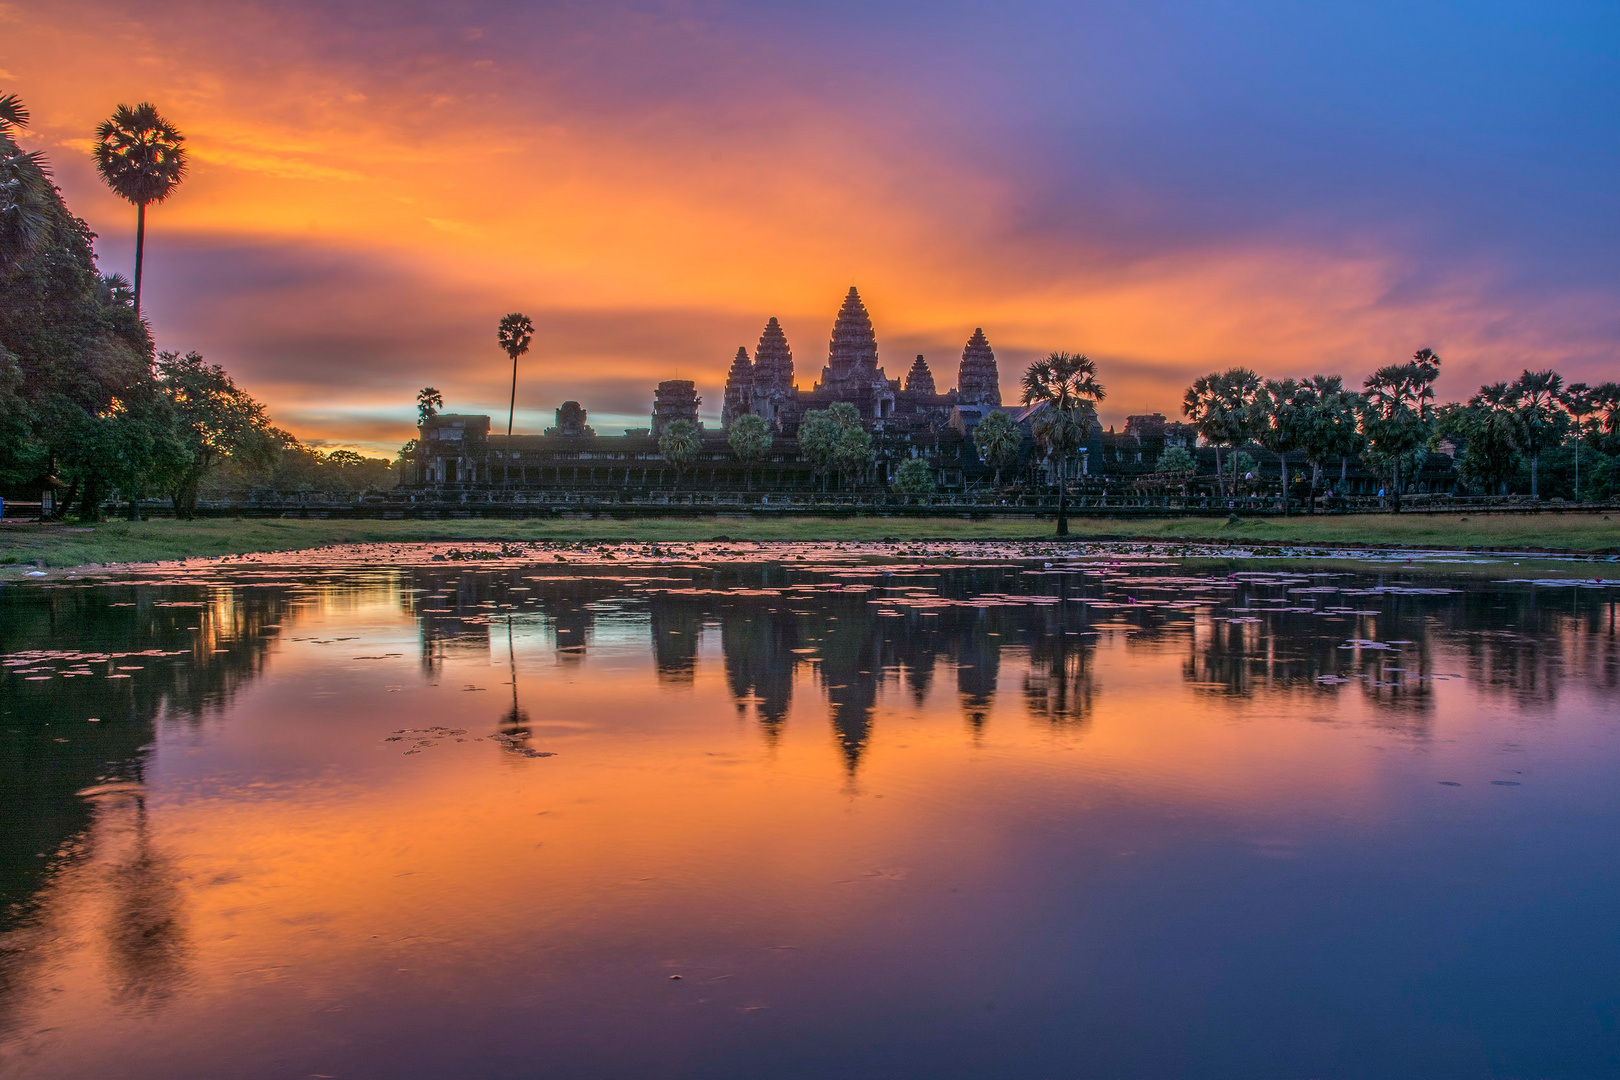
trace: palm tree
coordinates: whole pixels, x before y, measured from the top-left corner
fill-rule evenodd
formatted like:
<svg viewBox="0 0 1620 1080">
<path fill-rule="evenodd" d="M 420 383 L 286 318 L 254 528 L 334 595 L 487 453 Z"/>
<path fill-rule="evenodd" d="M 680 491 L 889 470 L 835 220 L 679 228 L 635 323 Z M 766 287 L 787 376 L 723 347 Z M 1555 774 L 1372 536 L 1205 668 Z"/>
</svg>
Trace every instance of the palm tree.
<svg viewBox="0 0 1620 1080">
<path fill-rule="evenodd" d="M 1538 498 L 1538 468 L 1540 451 L 1558 436 L 1558 407 L 1563 388 L 1561 376 L 1549 369 L 1539 372 L 1524 371 L 1511 388 L 1515 398 L 1514 409 L 1515 425 L 1520 448 L 1531 456 L 1531 498 Z"/>
<path fill-rule="evenodd" d="M 1024 405 L 1038 407 L 1039 411 L 1033 413 L 1032 430 L 1036 440 L 1055 461 L 1059 492 L 1056 535 L 1068 535 L 1066 476 L 1067 459 L 1084 444 L 1095 421 L 1095 404 L 1106 397 L 1105 387 L 1096 380 L 1096 363 L 1085 356 L 1057 352 L 1031 364 L 1022 380 Z"/>
<path fill-rule="evenodd" d="M 1582 440 L 1585 418 L 1598 409 L 1598 403 L 1594 398 L 1592 389 L 1584 381 L 1568 385 L 1561 397 L 1561 403 L 1574 422 L 1573 426 L 1575 434 L 1574 488 L 1573 495 L 1575 501 L 1579 501 L 1579 486 Z"/>
<path fill-rule="evenodd" d="M 436 388 L 430 387 L 425 387 L 417 394 L 417 402 L 419 417 L 419 427 L 436 414 L 438 408 L 442 407 L 444 403 L 442 396 Z"/>
<path fill-rule="evenodd" d="M 147 204 L 165 201 L 183 179 L 187 170 L 184 136 L 149 103 L 143 102 L 133 108 L 120 104 L 112 116 L 98 127 L 96 156 L 98 172 L 116 194 L 137 206 L 138 212 L 134 286 L 134 305 L 138 314 L 140 307 L 144 245 L 144 221 Z"/>
<path fill-rule="evenodd" d="M 1372 455 L 1388 463 L 1391 469 L 1394 513 L 1401 510 L 1403 480 L 1401 467 L 1403 458 L 1416 455 L 1426 442 L 1432 421 L 1433 384 L 1439 373 L 1441 358 L 1430 349 L 1421 349 L 1409 363 L 1382 367 L 1367 379 L 1361 405 L 1361 426 Z"/>
<path fill-rule="evenodd" d="M 527 352 L 533 337 L 533 324 L 527 316 L 520 313 L 510 313 L 501 320 L 498 330 L 498 341 L 511 358 L 513 367 L 511 395 L 509 409 L 508 437 L 512 436 L 513 418 L 515 411 L 515 390 L 517 374 L 517 358 Z"/>
<path fill-rule="evenodd" d="M 1317 491 L 1324 462 L 1336 454 L 1341 460 L 1341 485 L 1345 478 L 1348 455 L 1360 452 L 1362 439 L 1355 422 L 1359 396 L 1356 392 L 1344 389 L 1341 376 L 1318 374 L 1306 380 L 1300 388 L 1300 399 L 1304 414 L 1302 440 L 1301 445 L 1312 468 L 1309 510 L 1314 513 Z"/>
<path fill-rule="evenodd" d="M 675 485 L 676 489 L 685 470 L 695 463 L 701 451 L 701 432 L 696 424 L 687 419 L 676 419 L 667 424 L 657 440 L 663 458 L 675 469 Z"/>
<path fill-rule="evenodd" d="M 1277 454 L 1280 468 L 1282 508 L 1285 518 L 1288 514 L 1289 486 L 1287 472 L 1287 454 L 1306 444 L 1307 403 L 1299 383 L 1292 379 L 1277 381 L 1267 379 L 1259 392 L 1254 408 L 1254 436 L 1261 446 Z"/>
<path fill-rule="evenodd" d="M 16 94 L 0 95 L 0 272 L 20 264 L 35 248 L 49 225 L 48 211 L 51 193 L 48 168 L 42 151 L 23 151 L 12 138 L 12 131 L 28 126 L 30 115 Z"/>
<path fill-rule="evenodd" d="M 1217 480 L 1222 482 L 1219 448 L 1223 443 L 1232 446 L 1232 489 L 1235 495 L 1237 486 L 1237 450 L 1251 435 L 1254 423 L 1254 406 L 1261 387 L 1261 379 L 1252 371 L 1245 368 L 1234 368 L 1222 373 L 1213 373 L 1197 379 L 1184 395 L 1183 412 L 1191 419 L 1201 435 L 1216 448 Z"/>
<path fill-rule="evenodd" d="M 1603 444 L 1606 452 L 1615 455 L 1611 471 L 1611 498 L 1616 487 L 1620 487 L 1620 383 L 1610 381 L 1599 385 L 1590 391 L 1595 410 L 1602 415 L 1595 425 L 1604 433 Z"/>
</svg>

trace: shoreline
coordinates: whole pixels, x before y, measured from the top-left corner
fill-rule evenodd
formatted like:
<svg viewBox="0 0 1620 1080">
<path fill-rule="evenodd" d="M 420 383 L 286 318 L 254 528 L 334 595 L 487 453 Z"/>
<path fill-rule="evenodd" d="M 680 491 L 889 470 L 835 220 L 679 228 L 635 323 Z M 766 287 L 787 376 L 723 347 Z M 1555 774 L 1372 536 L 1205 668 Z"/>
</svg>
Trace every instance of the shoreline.
<svg viewBox="0 0 1620 1080">
<path fill-rule="evenodd" d="M 0 580 L 15 580 L 35 570 L 136 565 L 259 554 L 283 554 L 362 544 L 511 543 L 558 545 L 735 542 L 758 543 L 1059 543 L 1050 521 L 975 521 L 952 518 L 803 518 L 766 521 L 710 517 L 697 519 L 510 520 L 407 521 L 295 519 L 109 521 L 90 526 L 8 522 L 0 530 Z M 1497 515 L 1443 520 L 1391 515 L 1244 519 L 1239 521 L 1177 518 L 1140 519 L 1074 518 L 1066 542 L 1180 544 L 1251 549 L 1291 548 L 1472 554 L 1484 558 L 1620 559 L 1620 522 L 1604 516 Z"/>
</svg>

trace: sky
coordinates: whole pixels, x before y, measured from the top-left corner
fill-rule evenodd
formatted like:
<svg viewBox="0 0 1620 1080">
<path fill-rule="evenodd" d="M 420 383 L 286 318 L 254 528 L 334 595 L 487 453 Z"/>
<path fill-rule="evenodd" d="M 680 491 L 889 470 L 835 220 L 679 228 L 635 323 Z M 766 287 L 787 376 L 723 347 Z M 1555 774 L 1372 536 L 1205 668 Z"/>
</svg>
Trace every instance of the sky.
<svg viewBox="0 0 1620 1080">
<path fill-rule="evenodd" d="M 1620 9 L 1612 3 L 929 2 L 692 2 L 51 0 L 0 4 L 0 93 L 19 93 L 35 118 L 23 144 L 45 150 L 69 205 L 94 228 L 103 270 L 132 273 L 134 210 L 101 186 L 88 153 L 93 128 L 120 103 L 152 102 L 186 134 L 192 173 L 169 201 L 149 211 L 143 305 L 161 349 L 199 350 L 267 404 L 278 424 L 314 445 L 392 452 L 414 432 L 416 390 L 437 386 L 449 410 L 504 415 L 512 369 L 494 334 L 501 315 L 521 310 L 537 324 L 533 349 L 520 361 L 516 428 L 539 431 L 563 399 L 579 399 L 602 434 L 645 423 L 659 379 L 691 378 L 717 421 L 727 366 L 775 315 L 788 334 L 801 387 L 818 378 L 842 294 L 857 285 L 875 322 L 882 364 L 898 379 L 922 352 L 942 387 L 953 386 L 963 343 L 980 326 L 994 345 L 1007 398 L 1028 361 L 1057 349 L 1091 355 L 1109 392 L 1103 422 L 1154 410 L 1173 416 L 1192 377 L 1239 364 L 1276 378 L 1340 372 L 1351 383 L 1426 346 L 1443 355 L 1442 398 L 1549 365 L 1573 381 L 1620 378 Z"/>
</svg>

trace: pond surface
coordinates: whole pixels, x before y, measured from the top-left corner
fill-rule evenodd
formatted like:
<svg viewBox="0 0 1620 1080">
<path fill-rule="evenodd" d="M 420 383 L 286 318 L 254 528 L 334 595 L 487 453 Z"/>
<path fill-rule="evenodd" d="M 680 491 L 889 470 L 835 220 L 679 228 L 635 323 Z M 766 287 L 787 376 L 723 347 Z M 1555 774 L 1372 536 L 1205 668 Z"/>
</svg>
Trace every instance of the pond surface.
<svg viewBox="0 0 1620 1080">
<path fill-rule="evenodd" d="M 1524 582 L 1517 568 L 1231 562 L 988 548 L 952 558 L 914 548 L 672 546 L 560 551 L 483 546 L 475 560 L 437 548 L 390 548 L 323 558 L 238 560 L 0 587 L 0 1075 L 20 1077 L 996 1077 L 1001 1078 L 1620 1077 L 1620 583 L 1576 579 L 1591 565 Z"/>
</svg>

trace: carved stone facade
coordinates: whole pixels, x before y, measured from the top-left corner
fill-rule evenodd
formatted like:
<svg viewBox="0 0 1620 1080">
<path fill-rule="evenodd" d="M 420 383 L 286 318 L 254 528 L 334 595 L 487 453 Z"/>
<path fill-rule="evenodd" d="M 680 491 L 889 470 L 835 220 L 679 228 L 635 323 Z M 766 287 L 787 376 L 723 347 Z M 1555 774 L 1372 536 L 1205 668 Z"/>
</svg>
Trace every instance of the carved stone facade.
<svg viewBox="0 0 1620 1080">
<path fill-rule="evenodd" d="M 587 413 L 578 401 L 566 401 L 555 411 L 556 425 L 546 434 L 554 434 L 566 437 L 580 437 L 595 436 L 595 431 L 587 423 Z"/>
</svg>

